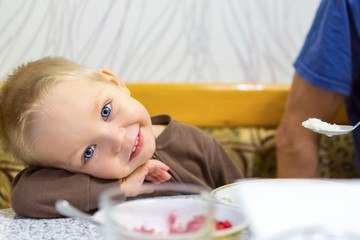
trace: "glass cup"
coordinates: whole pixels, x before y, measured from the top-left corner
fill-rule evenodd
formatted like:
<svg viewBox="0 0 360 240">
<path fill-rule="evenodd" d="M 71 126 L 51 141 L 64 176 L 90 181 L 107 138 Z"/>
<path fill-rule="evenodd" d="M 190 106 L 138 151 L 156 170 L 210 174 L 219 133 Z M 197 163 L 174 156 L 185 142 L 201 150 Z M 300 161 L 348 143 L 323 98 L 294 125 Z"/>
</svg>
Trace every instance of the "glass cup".
<svg viewBox="0 0 360 240">
<path fill-rule="evenodd" d="M 214 202 L 208 190 L 199 186 L 186 184 L 166 183 L 161 184 L 143 184 L 141 192 L 152 192 L 132 197 L 126 197 L 119 187 L 110 188 L 102 193 L 100 197 L 100 211 L 103 215 L 101 218 L 103 219 L 101 227 L 105 239 L 113 239 L 132 240 L 139 239 L 143 240 L 154 239 L 200 240 L 211 239 L 214 231 L 213 219 L 214 213 Z"/>
</svg>

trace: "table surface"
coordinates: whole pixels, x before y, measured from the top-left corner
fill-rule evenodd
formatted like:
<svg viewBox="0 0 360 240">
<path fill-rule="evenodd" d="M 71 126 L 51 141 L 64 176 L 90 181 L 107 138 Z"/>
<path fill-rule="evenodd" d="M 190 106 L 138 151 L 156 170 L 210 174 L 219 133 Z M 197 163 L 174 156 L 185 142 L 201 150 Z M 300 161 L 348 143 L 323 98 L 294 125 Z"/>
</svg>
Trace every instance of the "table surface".
<svg viewBox="0 0 360 240">
<path fill-rule="evenodd" d="M 40 239 L 45 240 L 49 239 L 64 240 L 70 240 L 74 239 L 79 240 L 83 239 L 92 240 L 99 240 L 103 239 L 99 227 L 87 221 L 77 218 L 40 219 L 34 219 L 18 217 L 11 208 L 6 209 L 0 209 L 0 240 L 25 240 Z M 241 238 L 241 240 L 247 240 L 251 239 L 249 232 L 246 229 Z"/>
<path fill-rule="evenodd" d="M 0 209 L 0 240 L 11 240 L 48 239 L 66 240 L 75 239 L 102 239 L 100 231 L 97 226 L 84 220 L 76 218 L 43 219 L 33 219 L 17 217 L 12 209 L 8 208 L 9 209 Z"/>
</svg>

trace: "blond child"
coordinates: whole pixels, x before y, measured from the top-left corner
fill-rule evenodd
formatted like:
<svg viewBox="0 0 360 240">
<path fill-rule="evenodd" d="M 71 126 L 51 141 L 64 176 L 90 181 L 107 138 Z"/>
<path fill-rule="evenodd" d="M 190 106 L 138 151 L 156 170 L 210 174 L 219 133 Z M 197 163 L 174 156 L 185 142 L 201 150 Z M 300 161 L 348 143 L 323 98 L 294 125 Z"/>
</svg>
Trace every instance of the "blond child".
<svg viewBox="0 0 360 240">
<path fill-rule="evenodd" d="M 243 176 L 218 143 L 211 137 L 194 127 L 177 122 L 167 115 L 162 115 L 151 118 L 143 105 L 133 98 L 123 82 L 117 77 L 106 70 L 89 68 L 65 59 L 48 57 L 20 66 L 6 79 L 0 93 L 0 102 L 1 144 L 4 149 L 30 166 L 17 175 L 12 184 L 11 204 L 17 214 L 28 217 L 49 218 L 62 216 L 54 209 L 54 204 L 57 199 L 66 199 L 80 209 L 90 212 L 97 209 L 99 193 L 106 188 L 120 184 L 128 196 L 138 195 L 139 188 L 144 181 L 159 183 L 166 181 L 184 183 L 191 183 L 213 188 L 230 183 Z"/>
</svg>

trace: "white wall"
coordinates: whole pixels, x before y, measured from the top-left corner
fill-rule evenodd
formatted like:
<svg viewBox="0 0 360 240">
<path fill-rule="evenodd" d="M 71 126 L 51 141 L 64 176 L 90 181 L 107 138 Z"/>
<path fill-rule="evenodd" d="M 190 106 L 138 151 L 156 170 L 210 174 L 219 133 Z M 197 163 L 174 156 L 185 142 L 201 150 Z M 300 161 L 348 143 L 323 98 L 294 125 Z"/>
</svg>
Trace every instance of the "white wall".
<svg viewBox="0 0 360 240">
<path fill-rule="evenodd" d="M 60 0 L 1 0 L 0 5 L 0 76 L 4 77 L 15 66 L 25 61 L 32 60 L 45 56 L 63 56 L 89 66 L 105 68 L 112 71 L 127 82 L 290 82 L 293 71 L 292 64 L 299 50 L 313 19 L 319 0 Z"/>
</svg>

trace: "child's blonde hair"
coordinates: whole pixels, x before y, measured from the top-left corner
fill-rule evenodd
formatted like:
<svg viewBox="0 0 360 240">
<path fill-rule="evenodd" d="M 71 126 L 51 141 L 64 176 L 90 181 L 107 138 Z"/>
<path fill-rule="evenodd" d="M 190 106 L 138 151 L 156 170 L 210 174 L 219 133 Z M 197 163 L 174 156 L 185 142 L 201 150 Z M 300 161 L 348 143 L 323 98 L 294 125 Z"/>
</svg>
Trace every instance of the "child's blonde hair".
<svg viewBox="0 0 360 240">
<path fill-rule="evenodd" d="M 50 90 L 57 84 L 81 79 L 96 80 L 104 81 L 104 77 L 98 69 L 89 68 L 60 57 L 47 57 L 42 59 L 24 64 L 15 69 L 12 74 L 7 76 L 0 91 L 0 144 L 4 151 L 13 155 L 14 157 L 28 165 L 33 164 L 41 165 L 32 151 L 32 134 L 36 125 L 37 116 L 43 112 L 42 100 L 49 98 L 51 94 Z"/>
</svg>

